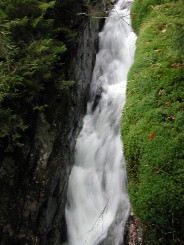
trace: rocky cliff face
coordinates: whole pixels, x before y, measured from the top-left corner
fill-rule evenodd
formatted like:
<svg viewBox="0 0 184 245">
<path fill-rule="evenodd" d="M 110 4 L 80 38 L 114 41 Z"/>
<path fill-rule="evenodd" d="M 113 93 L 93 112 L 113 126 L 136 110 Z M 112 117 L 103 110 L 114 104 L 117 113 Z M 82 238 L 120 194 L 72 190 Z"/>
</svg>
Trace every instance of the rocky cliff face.
<svg viewBox="0 0 184 245">
<path fill-rule="evenodd" d="M 63 93 L 56 93 L 52 86 L 44 95 L 48 106 L 46 110 L 38 114 L 33 120 L 34 128 L 25 142 L 25 146 L 22 150 L 11 156 L 5 157 L 2 162 L 0 175 L 1 179 L 0 227 L 0 241 L 2 245 L 19 244 L 46 244 L 59 245 L 66 241 L 67 232 L 64 215 L 68 178 L 73 162 L 73 156 L 75 141 L 81 126 L 83 116 L 85 112 L 93 66 L 97 49 L 97 43 L 99 28 L 101 28 L 102 23 L 100 19 L 91 20 L 87 17 L 85 17 L 79 27 L 79 33 L 76 46 L 72 48 L 68 62 L 67 76 L 69 80 L 75 81 L 75 85 L 69 88 Z M 100 10 L 104 9 L 103 0 L 101 6 L 97 5 Z"/>
</svg>

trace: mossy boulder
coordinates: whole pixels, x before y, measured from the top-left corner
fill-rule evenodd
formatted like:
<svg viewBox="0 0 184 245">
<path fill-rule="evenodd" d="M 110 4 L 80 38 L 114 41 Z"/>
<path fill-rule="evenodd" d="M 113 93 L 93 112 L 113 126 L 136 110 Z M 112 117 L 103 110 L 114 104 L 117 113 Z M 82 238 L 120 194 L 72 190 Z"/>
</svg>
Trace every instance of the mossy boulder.
<svg viewBox="0 0 184 245">
<path fill-rule="evenodd" d="M 122 138 L 123 138 L 128 171 L 130 200 L 135 213 L 142 223 L 144 234 L 144 244 L 160 245 L 171 244 L 183 244 L 184 238 L 184 223 L 181 217 L 184 217 L 184 149 L 183 145 L 184 135 L 184 57 L 183 53 L 184 33 L 184 11 L 183 13 L 184 6 L 183 1 L 142 1 L 136 0 L 132 10 L 133 26 L 138 34 L 136 55 L 134 63 L 129 72 L 127 90 L 127 101 L 123 111 L 122 130 Z"/>
</svg>

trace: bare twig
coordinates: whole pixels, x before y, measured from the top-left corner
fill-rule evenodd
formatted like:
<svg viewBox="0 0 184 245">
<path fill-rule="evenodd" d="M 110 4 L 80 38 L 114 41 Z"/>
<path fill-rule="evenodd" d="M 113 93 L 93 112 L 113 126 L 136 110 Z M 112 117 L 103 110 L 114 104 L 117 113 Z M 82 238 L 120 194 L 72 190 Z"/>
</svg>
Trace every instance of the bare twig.
<svg viewBox="0 0 184 245">
<path fill-rule="evenodd" d="M 87 239 L 87 237 L 89 233 L 91 233 L 99 224 L 101 219 L 102 221 L 102 230 L 103 228 L 103 216 L 106 211 L 107 213 L 108 207 L 109 200 L 108 200 L 102 211 L 96 220 L 94 224 L 93 224 L 91 229 L 87 231 L 84 235 L 85 235 L 85 242 Z"/>
</svg>

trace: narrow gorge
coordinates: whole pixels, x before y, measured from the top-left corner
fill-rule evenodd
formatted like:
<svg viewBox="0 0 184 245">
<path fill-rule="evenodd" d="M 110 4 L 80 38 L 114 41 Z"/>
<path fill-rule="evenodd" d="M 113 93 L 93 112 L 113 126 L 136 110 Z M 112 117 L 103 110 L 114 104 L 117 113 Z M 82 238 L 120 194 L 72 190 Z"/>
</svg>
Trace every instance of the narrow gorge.
<svg viewBox="0 0 184 245">
<path fill-rule="evenodd" d="M 120 135 L 120 124 L 122 107 L 125 102 L 126 94 L 126 84 L 128 71 L 133 61 L 135 46 L 136 35 L 132 31 L 130 19 L 130 9 L 132 2 L 128 1 L 120 0 L 110 12 L 109 16 L 106 20 L 103 30 L 99 34 L 99 51 L 97 55 L 90 89 L 90 99 L 87 106 L 87 114 L 84 118 L 83 123 L 83 127 L 77 139 L 75 150 L 75 154 L 74 165 L 71 172 L 69 181 L 68 194 L 66 209 L 66 218 L 70 245 L 97 245 L 107 236 L 108 230 L 112 223 L 116 219 L 111 235 L 111 242 L 103 242 L 103 244 L 109 244 L 120 245 L 123 241 L 123 232 L 130 210 L 130 206 L 127 191 L 126 168 L 122 150 L 123 148 Z"/>
<path fill-rule="evenodd" d="M 184 51 L 184 0 L 30 0 L 0 0 L 0 189 L 0 245 L 184 245 L 184 239 L 184 160 L 183 136 L 184 128 Z"/>
</svg>

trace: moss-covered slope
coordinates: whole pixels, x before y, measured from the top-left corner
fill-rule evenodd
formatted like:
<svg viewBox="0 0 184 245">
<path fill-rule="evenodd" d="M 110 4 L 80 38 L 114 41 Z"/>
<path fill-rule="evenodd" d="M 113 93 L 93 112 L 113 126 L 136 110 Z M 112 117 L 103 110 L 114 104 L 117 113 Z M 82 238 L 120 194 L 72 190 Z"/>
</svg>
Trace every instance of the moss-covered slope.
<svg viewBox="0 0 184 245">
<path fill-rule="evenodd" d="M 184 238 L 184 193 L 184 149 L 183 145 L 184 135 L 184 115 L 183 117 L 184 101 L 184 67 L 183 54 L 184 32 L 184 15 L 183 11 L 184 7 L 183 1 L 145 0 L 144 1 L 136 0 L 132 10 L 133 27 L 138 34 L 137 49 L 134 63 L 129 73 L 129 79 L 127 89 L 127 101 L 123 111 L 122 132 L 128 171 L 130 197 L 134 212 L 139 217 L 144 229 L 144 244 L 184 244 Z"/>
</svg>

